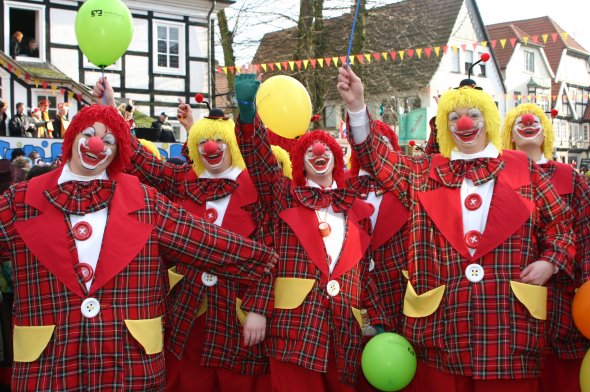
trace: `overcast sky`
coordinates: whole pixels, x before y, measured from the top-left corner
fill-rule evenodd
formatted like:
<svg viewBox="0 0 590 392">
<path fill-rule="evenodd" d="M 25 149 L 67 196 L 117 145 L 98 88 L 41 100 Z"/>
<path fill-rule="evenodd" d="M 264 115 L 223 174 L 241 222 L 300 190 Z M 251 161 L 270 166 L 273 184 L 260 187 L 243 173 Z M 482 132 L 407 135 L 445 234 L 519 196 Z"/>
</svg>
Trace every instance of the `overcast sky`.
<svg viewBox="0 0 590 392">
<path fill-rule="evenodd" d="M 528 19 L 543 16 L 549 16 L 569 34 L 575 38 L 586 50 L 590 52 L 590 14 L 587 10 L 588 0 L 476 0 L 485 25 L 514 20 Z M 235 5 L 226 10 L 231 23 L 233 23 L 231 18 L 244 3 L 259 3 L 257 20 L 250 23 L 256 27 L 238 29 L 238 34 L 235 47 L 236 53 L 236 61 L 238 65 L 250 62 L 256 51 L 256 45 L 239 45 L 240 40 L 247 38 L 257 43 L 265 33 L 294 26 L 294 22 L 284 18 L 274 16 L 270 20 L 265 20 L 265 13 L 275 12 L 290 16 L 296 21 L 300 0 L 238 0 Z M 334 10 L 325 12 L 325 17 L 340 13 L 352 4 L 352 0 L 325 0 L 325 7 Z M 400 1 L 398 0 L 366 0 L 369 7 Z M 215 55 L 223 64 L 223 57 L 219 44 Z M 242 23 L 248 24 L 249 22 L 242 19 Z M 348 39 L 348 34 L 343 39 Z"/>
</svg>

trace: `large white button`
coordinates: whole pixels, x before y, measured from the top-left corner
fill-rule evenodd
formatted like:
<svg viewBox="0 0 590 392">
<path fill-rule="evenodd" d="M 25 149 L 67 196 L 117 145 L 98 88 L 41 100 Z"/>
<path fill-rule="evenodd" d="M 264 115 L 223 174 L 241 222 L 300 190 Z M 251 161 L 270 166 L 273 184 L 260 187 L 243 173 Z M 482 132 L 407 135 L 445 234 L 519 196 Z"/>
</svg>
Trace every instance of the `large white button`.
<svg viewBox="0 0 590 392">
<path fill-rule="evenodd" d="M 87 318 L 92 318 L 99 314 L 100 309 L 100 305 L 99 301 L 95 298 L 89 297 L 91 298 L 86 298 L 82 303 L 81 308 L 81 312 L 83 316 Z"/>
<path fill-rule="evenodd" d="M 202 281 L 202 283 L 206 286 L 210 287 L 216 285 L 218 279 L 216 275 L 211 274 L 204 272 L 201 277 Z"/>
<path fill-rule="evenodd" d="M 331 296 L 333 297 L 339 294 L 340 288 L 339 282 L 335 280 L 332 280 L 328 282 L 327 287 L 327 293 Z"/>
<path fill-rule="evenodd" d="M 475 283 L 479 282 L 483 279 L 484 275 L 484 270 L 482 266 L 478 264 L 472 264 L 468 265 L 465 271 L 466 278 L 471 282 Z"/>
<path fill-rule="evenodd" d="M 369 268 L 369 272 L 373 271 L 375 267 L 375 263 L 373 259 L 370 259 Z"/>
</svg>

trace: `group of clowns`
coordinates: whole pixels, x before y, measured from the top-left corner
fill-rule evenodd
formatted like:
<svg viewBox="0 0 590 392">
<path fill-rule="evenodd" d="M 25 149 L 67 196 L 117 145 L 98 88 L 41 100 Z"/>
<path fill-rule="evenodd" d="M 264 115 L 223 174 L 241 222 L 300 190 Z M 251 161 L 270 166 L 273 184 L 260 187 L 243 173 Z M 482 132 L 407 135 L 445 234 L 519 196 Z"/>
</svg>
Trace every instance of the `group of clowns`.
<svg viewBox="0 0 590 392">
<path fill-rule="evenodd" d="M 571 307 L 576 288 L 590 279 L 590 194 L 587 181 L 569 166 L 552 161 L 553 129 L 547 115 L 535 104 L 520 105 L 507 114 L 502 129 L 500 115 L 490 95 L 471 83 L 448 91 L 440 97 L 434 135 L 425 155 L 403 156 L 392 128 L 368 115 L 361 81 L 348 66 L 339 69 L 337 89 L 346 105 L 350 144 L 354 148 L 347 171 L 341 146 L 327 132 L 316 130 L 298 137 L 287 154 L 269 143 L 269 133 L 256 113 L 255 97 L 260 81 L 247 71 L 236 77 L 236 95 L 240 112 L 236 123 L 218 108 L 196 122 L 189 104 L 179 103 L 178 118 L 189 131 L 185 165 L 168 164 L 140 145 L 115 107 L 113 89 L 105 78 L 95 84 L 94 95 L 108 104 L 85 107 L 73 119 L 63 142 L 62 168 L 14 186 L 0 197 L 0 248 L 11 256 L 14 288 L 14 361 L 11 387 L 15 391 L 366 391 L 375 390 L 364 378 L 359 366 L 364 344 L 373 333 L 396 332 L 410 341 L 418 359 L 417 375 L 403 391 L 577 391 L 581 360 L 590 346 L 572 322 Z"/>
</svg>

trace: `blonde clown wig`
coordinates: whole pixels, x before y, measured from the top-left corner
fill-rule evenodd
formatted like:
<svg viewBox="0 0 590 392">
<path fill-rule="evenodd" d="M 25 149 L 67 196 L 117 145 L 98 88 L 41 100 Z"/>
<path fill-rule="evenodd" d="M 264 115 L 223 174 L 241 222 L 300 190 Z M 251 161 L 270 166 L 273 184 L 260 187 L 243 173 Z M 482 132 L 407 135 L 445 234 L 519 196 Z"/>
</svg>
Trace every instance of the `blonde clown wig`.
<svg viewBox="0 0 590 392">
<path fill-rule="evenodd" d="M 542 109 L 537 104 L 527 103 L 516 107 L 506 114 L 502 130 L 502 140 L 503 148 L 512 150 L 516 149 L 515 143 L 512 140 L 512 132 L 517 118 L 527 113 L 536 116 L 540 119 L 544 139 L 541 148 L 543 154 L 547 159 L 551 160 L 553 156 L 554 136 L 553 126 L 552 123 Z"/>
<path fill-rule="evenodd" d="M 272 152 L 276 159 L 281 164 L 283 176 L 292 179 L 292 167 L 290 157 L 287 151 L 279 146 L 275 145 L 271 145 Z"/>
<path fill-rule="evenodd" d="M 201 158 L 198 147 L 199 143 L 204 140 L 220 140 L 227 144 L 227 148 L 226 152 L 230 153 L 232 160 L 232 166 L 245 169 L 246 165 L 240 152 L 235 133 L 235 125 L 233 120 L 220 118 L 216 119 L 204 118 L 195 123 L 190 130 L 188 140 L 188 144 L 189 156 L 193 163 L 193 169 L 197 175 L 201 175 L 206 170 Z"/>
<path fill-rule="evenodd" d="M 501 153 L 500 115 L 496 105 L 489 94 L 481 90 L 475 89 L 471 87 L 460 87 L 462 88 L 449 90 L 442 95 L 439 101 L 436 119 L 436 124 L 438 131 L 438 135 L 437 140 L 440 147 L 440 154 L 447 158 L 450 158 L 451 152 L 456 146 L 449 129 L 448 118 L 449 114 L 458 108 L 463 108 L 467 109 L 476 108 L 480 110 L 485 120 L 485 127 L 488 142 L 491 142 Z"/>
</svg>

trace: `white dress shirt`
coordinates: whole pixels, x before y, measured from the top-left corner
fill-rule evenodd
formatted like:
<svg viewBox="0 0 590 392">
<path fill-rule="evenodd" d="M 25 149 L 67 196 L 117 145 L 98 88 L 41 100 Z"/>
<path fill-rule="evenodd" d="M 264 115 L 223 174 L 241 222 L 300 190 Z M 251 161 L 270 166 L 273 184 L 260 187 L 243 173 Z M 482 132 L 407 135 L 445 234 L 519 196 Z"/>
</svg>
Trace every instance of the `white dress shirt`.
<svg viewBox="0 0 590 392">
<path fill-rule="evenodd" d="M 210 201 L 206 201 L 205 209 L 214 208 L 217 212 L 217 219 L 213 223 L 219 226 L 221 226 L 228 206 L 231 198 L 231 194 L 221 199 Z M 214 174 L 207 171 L 204 171 L 199 177 L 203 179 L 221 179 L 219 178 L 234 180 L 235 182 L 237 178 L 242 172 L 244 170 L 233 166 L 224 172 L 218 174 Z"/>
</svg>

